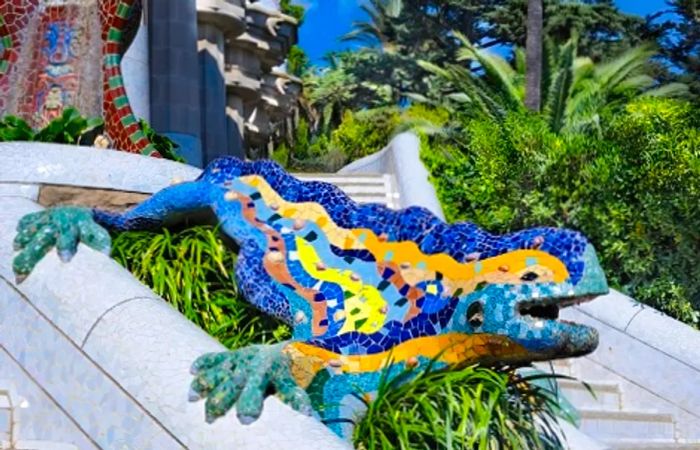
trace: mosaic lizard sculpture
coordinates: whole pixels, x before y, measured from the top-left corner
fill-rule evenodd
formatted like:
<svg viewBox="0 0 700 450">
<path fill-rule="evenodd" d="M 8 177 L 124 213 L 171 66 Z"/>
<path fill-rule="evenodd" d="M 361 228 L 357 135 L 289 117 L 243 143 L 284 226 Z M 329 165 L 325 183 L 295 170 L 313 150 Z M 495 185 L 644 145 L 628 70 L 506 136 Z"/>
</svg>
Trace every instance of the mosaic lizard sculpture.
<svg viewBox="0 0 700 450">
<path fill-rule="evenodd" d="M 28 215 L 19 222 L 14 267 L 17 276 L 25 277 L 54 244 L 60 257 L 67 262 L 76 251 L 78 240 L 108 254 L 111 240 L 105 229 L 128 230 L 163 227 L 199 211 L 212 211 L 224 232 L 241 246 L 236 271 L 239 286 L 249 302 L 293 327 L 293 340 L 275 345 L 257 345 L 234 351 L 204 355 L 193 363 L 192 401 L 206 397 L 206 419 L 211 422 L 235 406 L 241 422 L 248 423 L 260 416 L 266 390 L 273 386 L 280 398 L 296 409 L 317 416 L 341 436 L 348 436 L 363 404 L 357 393 L 370 397 L 377 389 L 384 370 L 392 374 L 433 362 L 436 367 L 461 366 L 479 362 L 517 364 L 585 354 L 597 347 L 597 331 L 583 325 L 557 320 L 559 310 L 607 292 L 607 285 L 592 246 L 576 231 L 540 227 L 502 236 L 491 235 L 470 223 L 446 224 L 424 209 L 415 206 L 397 212 L 376 204 L 358 205 L 331 184 L 299 181 L 270 161 L 245 162 L 228 157 L 211 163 L 197 180 L 170 186 L 123 214 L 72 207 L 60 207 Z"/>
</svg>

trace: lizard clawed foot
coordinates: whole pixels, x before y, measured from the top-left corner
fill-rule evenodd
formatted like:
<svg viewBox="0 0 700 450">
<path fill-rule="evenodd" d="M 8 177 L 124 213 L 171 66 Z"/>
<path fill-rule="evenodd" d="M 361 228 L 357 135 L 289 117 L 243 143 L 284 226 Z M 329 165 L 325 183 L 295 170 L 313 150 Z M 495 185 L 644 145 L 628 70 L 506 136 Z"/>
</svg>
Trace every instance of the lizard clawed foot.
<svg viewBox="0 0 700 450">
<path fill-rule="evenodd" d="M 306 391 L 297 385 L 290 371 L 290 357 L 283 351 L 286 343 L 271 345 L 254 345 L 230 352 L 214 353 L 206 354 L 197 359 L 192 366 L 192 373 L 196 376 L 191 385 L 189 398 L 192 402 L 206 397 L 205 408 L 206 421 L 210 423 L 227 413 L 235 404 L 239 420 L 244 424 L 250 424 L 261 416 L 265 394 L 269 387 L 274 387 L 279 398 L 294 409 L 306 415 L 312 415 L 311 401 Z"/>
<path fill-rule="evenodd" d="M 75 254 L 79 242 L 83 242 L 87 245 L 99 251 L 109 254 L 111 243 L 109 233 L 93 221 L 91 210 L 87 208 L 66 206 L 51 208 L 26 215 L 19 222 L 17 226 L 17 234 L 13 243 L 14 250 L 21 252 L 13 259 L 13 269 L 18 283 L 22 282 L 29 274 L 40 260 L 55 246 L 60 259 L 64 262 L 70 261 Z"/>
</svg>

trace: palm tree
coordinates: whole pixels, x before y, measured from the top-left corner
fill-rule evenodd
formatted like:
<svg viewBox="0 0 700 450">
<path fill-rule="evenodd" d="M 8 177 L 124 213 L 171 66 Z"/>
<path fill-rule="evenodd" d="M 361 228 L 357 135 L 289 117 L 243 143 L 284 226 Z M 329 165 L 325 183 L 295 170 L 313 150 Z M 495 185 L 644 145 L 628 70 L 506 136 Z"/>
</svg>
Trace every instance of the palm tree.
<svg viewBox="0 0 700 450">
<path fill-rule="evenodd" d="M 560 48 L 545 41 L 540 103 L 552 130 L 558 132 L 592 129 L 600 131 L 600 117 L 606 109 L 620 107 L 635 97 L 642 96 L 682 96 L 687 94 L 687 86 L 679 83 L 660 85 L 646 73 L 650 60 L 657 52 L 649 45 L 633 48 L 606 62 L 597 64 L 587 57 L 577 57 L 577 45 L 574 37 Z M 509 111 L 525 110 L 526 77 L 525 72 L 525 56 L 522 49 L 516 49 L 512 65 L 502 57 L 476 47 L 461 35 L 457 35 L 464 45 L 458 55 L 458 60 L 477 64 L 481 70 L 476 73 L 468 66 L 449 64 L 442 67 L 423 61 L 418 62 L 422 67 L 435 75 L 449 86 L 449 93 L 440 97 L 450 107 L 460 106 L 468 111 L 488 116 L 495 120 L 503 120 Z"/>
<path fill-rule="evenodd" d="M 397 52 L 400 40 L 400 36 L 408 32 L 408 24 L 401 21 L 397 20 L 403 11 L 403 0 L 370 0 L 369 4 L 364 4 L 359 7 L 369 16 L 369 21 L 354 21 L 352 25 L 353 30 L 342 37 L 341 40 L 352 41 L 358 41 L 368 44 L 369 48 L 373 48 L 378 44 L 382 52 L 391 53 Z"/>
<path fill-rule="evenodd" d="M 526 93 L 525 104 L 528 109 L 535 111 L 540 111 L 541 105 L 542 69 L 543 45 L 543 0 L 528 0 L 527 27 L 526 50 Z"/>
</svg>

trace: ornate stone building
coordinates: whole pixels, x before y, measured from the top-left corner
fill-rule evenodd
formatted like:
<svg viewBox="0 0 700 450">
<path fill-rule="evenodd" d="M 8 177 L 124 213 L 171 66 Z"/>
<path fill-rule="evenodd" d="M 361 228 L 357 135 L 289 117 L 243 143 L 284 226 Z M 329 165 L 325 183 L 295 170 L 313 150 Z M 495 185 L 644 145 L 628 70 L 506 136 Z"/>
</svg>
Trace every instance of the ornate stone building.
<svg viewBox="0 0 700 450">
<path fill-rule="evenodd" d="M 148 0 L 145 17 L 149 53 L 150 121 L 156 130 L 167 134 L 180 143 L 189 162 L 198 166 L 224 154 L 243 155 L 246 149 L 264 150 L 277 128 L 289 114 L 301 88 L 299 81 L 285 73 L 283 65 L 290 48 L 297 40 L 296 20 L 279 12 L 278 6 L 272 1 L 254 2 L 243 0 Z"/>
<path fill-rule="evenodd" d="M 7 114 L 19 115 L 34 127 L 41 127 L 61 114 L 66 107 L 74 106 L 87 116 L 102 116 L 105 120 L 105 132 L 112 148 L 155 156 L 157 151 L 137 120 L 146 119 L 157 132 L 167 135 L 180 144 L 180 152 L 190 164 L 200 166 L 223 154 L 265 156 L 271 139 L 291 112 L 301 87 L 300 82 L 284 72 L 284 63 L 290 48 L 297 40 L 297 24 L 294 18 L 282 14 L 276 0 L 253 1 L 249 0 L 8 0 L 0 2 L 0 116 Z"/>
</svg>

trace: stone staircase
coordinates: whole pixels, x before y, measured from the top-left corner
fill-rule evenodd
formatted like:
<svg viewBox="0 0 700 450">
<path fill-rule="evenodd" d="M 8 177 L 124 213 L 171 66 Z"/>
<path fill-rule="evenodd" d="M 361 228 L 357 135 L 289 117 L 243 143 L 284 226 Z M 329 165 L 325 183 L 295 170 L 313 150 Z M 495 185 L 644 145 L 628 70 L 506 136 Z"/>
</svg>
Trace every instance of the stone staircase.
<svg viewBox="0 0 700 450">
<path fill-rule="evenodd" d="M 18 395 L 13 382 L 8 379 L 0 379 L 0 450 L 79 450 L 75 445 L 42 440 L 32 440 L 20 439 L 20 432 L 21 416 L 22 410 L 30 406 L 28 402 Z"/>
<path fill-rule="evenodd" d="M 391 208 L 400 208 L 399 195 L 394 177 L 390 174 L 374 174 L 370 173 L 354 174 L 304 173 L 302 174 L 294 174 L 295 177 L 305 181 L 321 181 L 336 185 L 353 199 L 360 204 L 371 203 L 378 203 L 383 204 Z"/>
<path fill-rule="evenodd" d="M 581 420 L 580 431 L 615 450 L 700 450 L 700 440 L 689 440 L 684 426 L 680 425 L 673 411 L 660 402 L 654 406 L 653 393 L 644 393 L 637 391 L 627 380 L 619 379 L 613 374 L 608 373 L 586 357 L 577 359 L 559 360 L 540 365 L 541 369 L 572 377 L 577 380 L 559 380 L 559 385 L 564 395 L 578 410 Z M 582 383 L 579 379 L 585 381 L 588 387 Z"/>
</svg>

